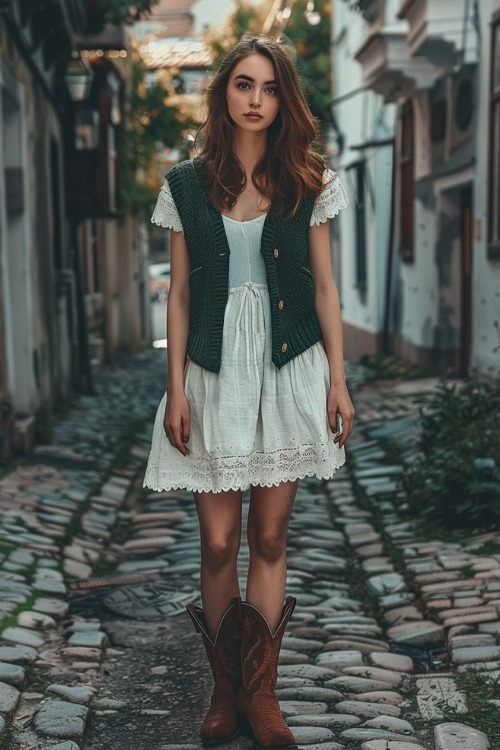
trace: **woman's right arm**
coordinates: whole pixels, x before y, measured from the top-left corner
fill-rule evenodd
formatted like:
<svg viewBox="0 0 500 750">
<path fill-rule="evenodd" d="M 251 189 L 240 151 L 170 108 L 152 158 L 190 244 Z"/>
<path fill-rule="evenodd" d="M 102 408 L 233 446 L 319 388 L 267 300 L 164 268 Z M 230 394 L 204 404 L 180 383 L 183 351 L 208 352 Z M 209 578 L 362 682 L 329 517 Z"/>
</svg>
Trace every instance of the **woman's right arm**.
<svg viewBox="0 0 500 750">
<path fill-rule="evenodd" d="M 189 276 L 190 266 L 188 253 L 183 232 L 171 231 L 171 240 L 170 247 L 171 279 L 167 307 L 167 402 L 164 420 L 164 429 L 170 443 L 184 455 L 189 453 L 187 445 L 190 433 L 190 412 L 184 389 L 184 374 L 189 328 L 189 309 L 190 305 Z"/>
</svg>

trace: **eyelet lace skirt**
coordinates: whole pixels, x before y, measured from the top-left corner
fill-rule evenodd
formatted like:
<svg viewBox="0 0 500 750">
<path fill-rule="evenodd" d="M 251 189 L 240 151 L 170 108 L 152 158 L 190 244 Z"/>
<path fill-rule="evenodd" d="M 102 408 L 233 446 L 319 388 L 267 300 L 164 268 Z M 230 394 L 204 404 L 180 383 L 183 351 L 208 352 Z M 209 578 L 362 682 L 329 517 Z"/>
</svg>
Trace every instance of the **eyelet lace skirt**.
<svg viewBox="0 0 500 750">
<path fill-rule="evenodd" d="M 216 492 L 247 489 L 251 485 L 271 486 L 309 476 L 329 479 L 345 461 L 344 449 L 337 448 L 327 420 L 326 403 L 329 386 L 329 370 L 327 358 L 321 343 L 314 345 L 278 370 L 271 360 L 271 315 L 267 286 L 247 283 L 230 291 L 225 316 L 220 373 L 211 373 L 190 360 L 185 372 L 185 392 L 190 408 L 190 424 L 189 456 L 184 456 L 167 441 L 163 426 L 166 399 L 164 395 L 157 412 L 144 486 L 156 490 L 186 489 L 197 492 Z"/>
</svg>

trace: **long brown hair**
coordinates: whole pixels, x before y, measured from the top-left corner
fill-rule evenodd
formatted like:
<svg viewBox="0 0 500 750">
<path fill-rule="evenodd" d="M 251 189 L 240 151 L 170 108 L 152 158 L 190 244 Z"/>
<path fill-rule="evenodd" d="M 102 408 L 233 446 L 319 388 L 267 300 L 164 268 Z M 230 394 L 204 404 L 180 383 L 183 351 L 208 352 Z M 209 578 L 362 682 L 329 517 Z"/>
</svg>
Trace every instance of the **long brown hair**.
<svg viewBox="0 0 500 750">
<path fill-rule="evenodd" d="M 208 116 L 201 129 L 204 139 L 200 154 L 205 174 L 209 202 L 219 211 L 224 212 L 234 206 L 246 183 L 244 170 L 232 150 L 234 126 L 227 109 L 226 92 L 229 78 L 234 67 L 244 58 L 256 53 L 263 55 L 271 61 L 274 69 L 279 105 L 278 115 L 267 131 L 267 145 L 265 154 L 256 166 L 251 176 L 252 182 L 270 205 L 270 212 L 273 217 L 295 214 L 306 195 L 318 196 L 323 187 L 324 160 L 312 149 L 317 137 L 316 124 L 305 99 L 291 56 L 284 46 L 272 38 L 246 34 L 225 57 L 208 90 L 207 104 Z"/>
</svg>

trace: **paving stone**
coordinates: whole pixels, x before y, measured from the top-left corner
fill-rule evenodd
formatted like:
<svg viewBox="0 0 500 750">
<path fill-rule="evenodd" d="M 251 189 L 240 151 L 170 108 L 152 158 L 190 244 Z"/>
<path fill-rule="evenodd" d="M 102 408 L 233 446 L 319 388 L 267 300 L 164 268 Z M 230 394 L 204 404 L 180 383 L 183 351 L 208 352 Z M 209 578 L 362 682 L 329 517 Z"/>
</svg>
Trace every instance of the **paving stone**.
<svg viewBox="0 0 500 750">
<path fill-rule="evenodd" d="M 92 573 L 92 567 L 85 563 L 74 560 L 70 558 L 65 558 L 63 562 L 63 569 L 70 577 L 78 579 L 85 579 L 91 577 Z"/>
<path fill-rule="evenodd" d="M 401 684 L 403 677 L 401 673 L 377 667 L 365 666 L 353 666 L 344 668 L 344 674 L 360 677 L 364 677 L 372 680 L 381 681 L 393 687 L 397 688 Z"/>
<path fill-rule="evenodd" d="M 413 659 L 407 656 L 391 653 L 386 653 L 374 652 L 370 654 L 370 660 L 374 666 L 385 668 L 396 671 L 405 672 L 412 672 L 414 669 Z"/>
<path fill-rule="evenodd" d="M 457 722 L 446 723 L 440 724 L 434 728 L 434 738 L 436 750 L 460 750 L 461 747 L 465 750 L 487 750 L 489 746 L 489 742 L 486 734 L 478 730 Z"/>
<path fill-rule="evenodd" d="M 482 633 L 490 633 L 495 635 L 500 634 L 500 621 L 496 621 L 494 622 L 482 623 L 478 625 L 478 631 Z"/>
<path fill-rule="evenodd" d="M 36 629 L 51 629 L 56 627 L 57 625 L 56 621 L 48 615 L 27 610 L 22 610 L 17 617 L 17 623 L 20 627 Z"/>
<path fill-rule="evenodd" d="M 16 645 L 14 646 L 0 646 L 0 661 L 17 664 L 28 664 L 33 662 L 37 659 L 38 655 L 37 651 L 33 648 L 26 646 Z"/>
<path fill-rule="evenodd" d="M 89 621 L 75 621 L 64 630 L 65 635 L 72 633 L 79 632 L 93 632 L 101 630 L 102 626 L 100 622 L 98 621 L 93 622 Z"/>
<path fill-rule="evenodd" d="M 287 717 L 295 716 L 301 714 L 325 714 L 327 710 L 327 704 L 322 702 L 300 701 L 297 700 L 293 701 L 280 701 L 280 707 L 282 714 Z"/>
<path fill-rule="evenodd" d="M 45 644 L 44 639 L 32 631 L 21 627 L 6 627 L 1 633 L 1 639 L 12 642 L 20 645 L 29 646 L 33 648 L 38 648 Z"/>
<path fill-rule="evenodd" d="M 378 597 L 378 605 L 383 610 L 388 610 L 392 608 L 399 607 L 409 604 L 414 600 L 414 596 L 412 592 L 406 591 L 401 591 L 399 592 L 383 595 Z"/>
<path fill-rule="evenodd" d="M 40 703 L 44 699 L 44 695 L 45 694 L 31 691 L 23 691 L 21 694 L 21 699 L 29 703 Z"/>
<path fill-rule="evenodd" d="M 336 704 L 335 709 L 341 713 L 351 713 L 362 718 L 368 719 L 387 714 L 395 717 L 399 717 L 401 713 L 401 709 L 397 706 L 385 704 L 362 702 L 349 700 L 345 700 Z"/>
<path fill-rule="evenodd" d="M 92 703 L 92 710 L 112 710 L 117 711 L 126 708 L 128 705 L 127 701 L 109 698 L 102 698 L 98 699 L 94 699 Z"/>
<path fill-rule="evenodd" d="M 452 648 L 473 647 L 478 647 L 495 645 L 496 641 L 493 634 L 483 633 L 485 634 L 478 633 L 462 635 L 451 635 L 449 632 L 448 639 L 451 642 Z"/>
<path fill-rule="evenodd" d="M 381 739 L 382 740 L 370 740 L 361 744 L 361 750 L 426 750 L 425 746 L 411 742 L 407 742 L 401 739 L 401 741 L 395 740 L 389 740 L 389 741 Z"/>
<path fill-rule="evenodd" d="M 320 666 L 327 666 L 332 669 L 342 670 L 346 666 L 359 665 L 363 665 L 363 656 L 361 652 L 356 650 L 343 650 L 341 651 L 326 651 L 319 654 L 315 657 L 315 663 Z"/>
<path fill-rule="evenodd" d="M 487 605 L 483 604 L 482 606 L 474 607 L 467 607 L 459 606 L 450 608 L 439 613 L 438 616 L 441 621 L 446 621 L 452 618 L 462 617 L 463 618 L 467 617 L 469 622 L 474 622 L 471 616 L 477 615 L 482 616 L 488 613 L 496 613 L 496 607 L 492 605 Z"/>
<path fill-rule="evenodd" d="M 282 647 L 285 649 L 295 650 L 301 652 L 313 652 L 318 650 L 319 645 L 317 640 L 310 640 L 303 638 L 299 638 L 291 636 L 284 636 L 282 643 Z"/>
<path fill-rule="evenodd" d="M 50 615 L 56 619 L 60 619 L 65 618 L 69 610 L 69 606 L 67 602 L 57 599 L 43 597 L 39 597 L 33 604 L 33 610 L 39 612 Z"/>
<path fill-rule="evenodd" d="M 329 641 L 323 645 L 323 651 L 336 651 L 340 650 L 351 651 L 359 651 L 366 654 L 372 653 L 376 651 L 382 652 L 386 652 L 390 649 L 387 643 L 383 643 L 374 639 L 365 639 L 353 637 L 350 640 L 338 638 Z"/>
<path fill-rule="evenodd" d="M 356 727 L 345 730 L 341 733 L 341 739 L 363 742 L 379 739 L 385 741 L 385 745 L 384 750 L 388 747 L 387 741 L 393 740 L 401 743 L 402 738 L 401 734 L 385 730 L 369 727 Z M 451 747 L 447 750 L 453 750 Z"/>
<path fill-rule="evenodd" d="M 295 677 L 315 679 L 326 679 L 332 676 L 332 670 L 324 667 L 310 664 L 304 664 L 300 665 L 284 665 L 279 668 L 279 677 Z"/>
<path fill-rule="evenodd" d="M 307 654 L 289 650 L 287 649 L 281 649 L 279 656 L 279 664 L 287 665 L 294 664 L 300 664 L 309 662 L 309 658 Z"/>
<path fill-rule="evenodd" d="M 21 667 L 19 665 L 6 663 L 0 663 L 0 680 L 2 683 L 6 683 L 19 688 L 23 686 L 25 679 L 25 670 Z"/>
<path fill-rule="evenodd" d="M 406 588 L 404 580 L 400 574 L 395 572 L 393 573 L 387 573 L 370 577 L 367 582 L 368 589 L 376 597 L 389 594 L 396 593 Z"/>
<path fill-rule="evenodd" d="M 386 691 L 373 691 L 360 693 L 351 695 L 349 699 L 375 703 L 379 703 L 395 705 L 400 705 L 404 700 L 403 696 L 394 691 Z"/>
<path fill-rule="evenodd" d="M 67 739 L 74 738 L 80 741 L 83 737 L 88 713 L 88 707 L 60 700 L 50 700 L 43 705 L 34 716 L 33 722 L 36 730 L 42 734 L 52 737 Z"/>
<path fill-rule="evenodd" d="M 344 675 L 331 679 L 324 683 L 325 687 L 339 688 L 339 689 L 349 693 L 361 693 L 379 690 L 385 690 L 392 687 L 392 684 L 387 681 L 377 680 L 359 676 Z"/>
<path fill-rule="evenodd" d="M 399 624 L 408 620 L 423 620 L 423 613 L 414 605 L 405 605 L 407 606 L 390 609 L 384 613 L 384 619 L 393 625 Z"/>
<path fill-rule="evenodd" d="M 363 725 L 365 727 L 371 727 L 379 729 L 383 729 L 396 732 L 403 734 L 414 734 L 415 731 L 411 724 L 407 721 L 399 718 L 387 715 L 383 715 L 366 721 Z"/>
<path fill-rule="evenodd" d="M 442 627 L 431 621 L 424 620 L 406 623 L 389 628 L 387 632 L 387 637 L 392 640 L 399 643 L 408 643 L 415 645 L 442 642 L 444 639 L 444 632 Z"/>
<path fill-rule="evenodd" d="M 339 691 L 323 687 L 313 686 L 297 686 L 295 687 L 277 688 L 276 695 L 279 700 L 288 701 L 299 701 L 303 703 L 309 701 L 316 702 L 314 701 L 324 702 L 327 704 L 336 702 L 344 697 Z M 282 684 L 282 679 L 279 684 Z"/>
<path fill-rule="evenodd" d="M 20 692 L 17 688 L 12 685 L 5 682 L 0 682 L 0 714 L 11 714 L 15 709 L 19 700 Z"/>
<path fill-rule="evenodd" d="M 294 727 L 293 732 L 297 745 L 306 745 L 308 746 L 318 742 L 322 743 L 329 740 L 334 740 L 335 736 L 332 731 L 325 727 L 298 727 Z"/>
<path fill-rule="evenodd" d="M 66 658 L 76 659 L 78 660 L 95 662 L 93 661 L 101 662 L 103 655 L 103 651 L 98 648 L 89 648 L 83 647 L 69 646 L 61 649 L 61 654 Z"/>
<path fill-rule="evenodd" d="M 500 657 L 500 646 L 478 646 L 476 647 L 452 648 L 452 660 L 454 664 L 463 664 L 471 662 L 486 661 L 497 659 Z"/>
<path fill-rule="evenodd" d="M 288 716 L 287 721 L 288 725 L 292 728 L 298 726 L 313 726 L 320 727 L 335 728 L 355 726 L 361 723 L 361 719 L 355 715 L 349 714 L 336 714 L 331 713 L 319 714 L 310 714 L 302 713 Z"/>
<path fill-rule="evenodd" d="M 101 631 L 78 631 L 73 633 L 69 636 L 68 641 L 69 645 L 73 647 L 77 647 L 92 648 L 104 650 L 106 647 L 108 639 L 105 633 Z"/>
<path fill-rule="evenodd" d="M 67 741 L 54 745 L 46 746 L 40 750 L 80 750 L 79 745 L 72 741 Z"/>
<path fill-rule="evenodd" d="M 87 704 L 91 702 L 94 697 L 94 691 L 87 687 L 80 686 L 76 687 L 72 687 L 60 684 L 53 684 L 46 688 L 47 694 L 52 694 L 62 698 L 72 703 Z"/>
<path fill-rule="evenodd" d="M 466 697 L 463 693 L 457 690 L 455 679 L 448 677 L 430 676 L 417 679 L 416 684 L 418 690 L 417 699 L 417 703 L 421 716 L 425 719 L 437 719 L 442 718 L 447 710 L 452 710 L 459 713 L 463 713 L 467 712 Z"/>
</svg>

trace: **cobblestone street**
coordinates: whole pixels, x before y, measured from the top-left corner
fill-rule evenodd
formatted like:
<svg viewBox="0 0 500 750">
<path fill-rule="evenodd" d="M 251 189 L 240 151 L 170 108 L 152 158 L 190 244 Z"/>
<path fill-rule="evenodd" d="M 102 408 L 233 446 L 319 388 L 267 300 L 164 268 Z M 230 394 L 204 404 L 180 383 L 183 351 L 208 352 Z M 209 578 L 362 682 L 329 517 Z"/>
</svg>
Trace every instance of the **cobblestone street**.
<svg viewBox="0 0 500 750">
<path fill-rule="evenodd" d="M 0 478 L 0 747 L 13 750 L 196 750 L 201 722 L 212 686 L 201 642 L 184 613 L 185 603 L 198 598 L 198 531 L 194 505 L 188 492 L 150 493 L 141 488 L 155 411 L 164 385 L 164 352 L 150 351 L 102 373 L 95 396 L 82 398 L 57 424 L 52 440 Z M 331 481 L 304 480 L 300 484 L 289 534 L 289 570 L 287 592 L 299 600 L 282 646 L 277 697 L 300 746 L 313 750 L 349 748 L 367 750 L 483 750 L 500 747 L 500 711 L 492 725 L 478 727 L 464 684 L 480 672 L 495 685 L 500 678 L 500 553 L 482 554 L 486 543 L 500 545 L 500 532 L 457 543 L 422 537 L 400 507 L 403 464 L 412 460 L 418 435 L 417 413 L 424 396 L 434 388 L 437 380 L 396 378 L 368 384 L 362 367 L 350 365 L 347 374 L 357 411 L 355 432 L 348 444 L 348 465 Z M 389 441 L 396 441 L 402 458 L 395 464 Z M 229 747 L 246 750 L 252 743 L 242 737 Z M 243 545 L 240 560 L 245 564 L 247 551 Z"/>
</svg>

